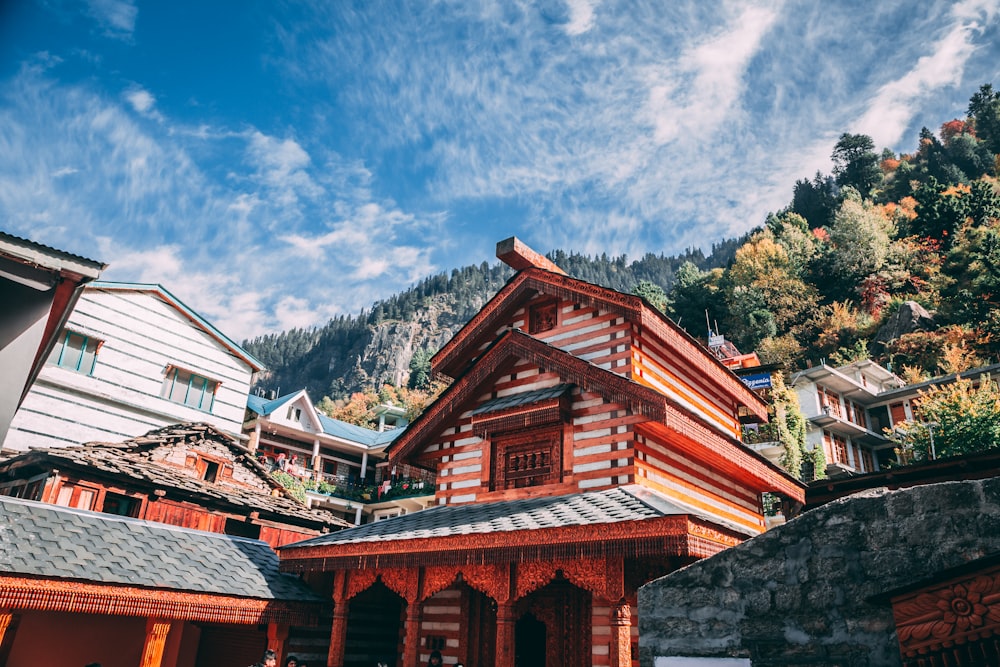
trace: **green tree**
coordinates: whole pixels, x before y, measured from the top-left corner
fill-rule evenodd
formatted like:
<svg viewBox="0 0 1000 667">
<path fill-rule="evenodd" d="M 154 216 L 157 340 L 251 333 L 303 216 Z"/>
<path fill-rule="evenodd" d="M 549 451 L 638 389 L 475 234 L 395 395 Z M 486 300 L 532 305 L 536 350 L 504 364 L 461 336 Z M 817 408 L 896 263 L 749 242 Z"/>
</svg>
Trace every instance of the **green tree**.
<svg viewBox="0 0 1000 667">
<path fill-rule="evenodd" d="M 722 270 L 703 271 L 690 261 L 686 261 L 676 271 L 674 284 L 669 295 L 669 315 L 681 326 L 695 335 L 708 335 L 703 328 L 706 312 L 717 318 L 725 318 L 728 314 L 726 302 L 720 287 Z"/>
<path fill-rule="evenodd" d="M 931 441 L 933 437 L 933 451 L 938 458 L 985 451 L 1000 446 L 1000 388 L 987 374 L 974 383 L 971 379 L 960 379 L 948 384 L 936 386 L 920 394 L 917 409 L 919 421 L 906 421 L 895 428 L 899 441 L 898 453 L 902 462 L 928 460 L 932 454 Z"/>
<path fill-rule="evenodd" d="M 429 350 L 420 348 L 416 350 L 411 358 L 409 366 L 410 375 L 409 376 L 408 387 L 412 389 L 425 389 L 431 384 L 431 359 L 433 355 Z"/>
<path fill-rule="evenodd" d="M 632 294 L 642 297 L 651 305 L 661 312 L 666 313 L 668 304 L 668 296 L 661 286 L 648 280 L 642 280 L 632 289 Z"/>
<path fill-rule="evenodd" d="M 981 85 L 980 90 L 970 98 L 967 113 L 974 126 L 977 137 L 985 143 L 989 150 L 995 154 L 1000 152 L 1000 91 L 994 91 L 991 83 Z"/>
<path fill-rule="evenodd" d="M 755 235 L 737 251 L 734 261 L 726 272 L 726 295 L 730 310 L 727 330 L 741 351 L 754 350 L 763 339 L 786 333 L 808 320 L 817 298 L 816 290 L 798 277 L 784 247 L 775 241 L 772 232 L 766 230 Z"/>
<path fill-rule="evenodd" d="M 845 188 L 845 198 L 835 217 L 834 223 L 830 231 L 830 238 L 835 250 L 833 257 L 834 275 L 848 286 L 860 285 L 865 278 L 882 270 L 889 256 L 891 240 L 896 231 L 892 222 L 884 214 L 882 209 L 862 200 L 852 188 Z"/>
<path fill-rule="evenodd" d="M 865 197 L 870 196 L 873 190 L 881 183 L 883 176 L 880 166 L 879 156 L 874 150 L 874 143 L 870 136 L 859 134 L 843 133 L 835 146 L 831 158 L 834 163 L 834 174 L 838 185 L 853 187 Z"/>
</svg>

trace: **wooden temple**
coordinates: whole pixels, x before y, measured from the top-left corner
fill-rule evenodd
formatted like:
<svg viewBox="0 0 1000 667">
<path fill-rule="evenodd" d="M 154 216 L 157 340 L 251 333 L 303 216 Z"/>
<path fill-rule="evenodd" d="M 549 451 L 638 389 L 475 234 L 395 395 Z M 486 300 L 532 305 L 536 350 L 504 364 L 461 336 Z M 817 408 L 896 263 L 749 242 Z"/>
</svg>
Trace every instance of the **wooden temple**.
<svg viewBox="0 0 1000 667">
<path fill-rule="evenodd" d="M 441 650 L 446 666 L 459 662 L 477 667 L 637 666 L 637 588 L 679 567 L 718 552 L 765 530 L 761 494 L 770 491 L 798 504 L 804 501 L 804 485 L 739 442 L 742 420 L 767 420 L 767 405 L 692 337 L 640 298 L 575 279 L 513 238 L 498 244 L 497 256 L 518 271 L 498 293 L 432 360 L 433 371 L 453 379 L 451 386 L 392 444 L 390 459 L 436 472 L 436 507 L 281 547 L 281 569 L 304 574 L 309 583 L 332 599 L 334 606 L 328 666 L 335 667 L 383 663 L 408 667 L 426 662 L 432 650 Z"/>
</svg>

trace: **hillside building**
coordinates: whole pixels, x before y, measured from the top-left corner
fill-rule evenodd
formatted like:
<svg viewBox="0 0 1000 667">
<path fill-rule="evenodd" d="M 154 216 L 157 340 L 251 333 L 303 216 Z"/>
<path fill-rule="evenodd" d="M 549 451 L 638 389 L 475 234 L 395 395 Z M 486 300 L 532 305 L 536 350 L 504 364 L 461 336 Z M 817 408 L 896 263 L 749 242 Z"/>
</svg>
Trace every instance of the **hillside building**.
<svg viewBox="0 0 1000 667">
<path fill-rule="evenodd" d="M 828 475 L 872 473 L 885 469 L 888 464 L 897 463 L 894 449 L 896 444 L 891 437 L 892 430 L 901 422 L 917 419 L 920 393 L 932 387 L 947 384 L 961 378 L 977 381 L 979 377 L 1000 372 L 1000 364 L 968 370 L 962 373 L 944 376 L 916 384 L 906 385 L 900 378 L 871 360 L 862 360 L 835 368 L 822 364 L 793 374 L 791 384 L 796 390 L 801 409 L 808 422 L 807 444 L 810 448 L 821 447 L 826 458 Z"/>
<path fill-rule="evenodd" d="M 388 447 L 389 464 L 418 466 L 436 475 L 435 507 L 282 547 L 282 569 L 302 574 L 334 602 L 328 666 L 425 664 L 431 651 L 441 650 L 445 663 L 495 667 L 518 665 L 633 666 L 637 657 L 636 592 L 640 585 L 705 556 L 715 554 L 765 530 L 761 494 L 774 493 L 798 504 L 804 501 L 804 485 L 739 442 L 742 421 L 766 419 L 767 405 L 707 350 L 642 299 L 574 279 L 513 238 L 498 245 L 498 256 L 518 272 L 432 360 L 432 370 L 453 379 L 451 386 Z"/>
<path fill-rule="evenodd" d="M 169 426 L 123 442 L 39 449 L 0 462 L 0 495 L 213 532 L 262 540 L 274 548 L 351 525 L 328 512 L 309 509 L 293 497 L 264 469 L 241 443 L 205 423 Z"/>
<path fill-rule="evenodd" d="M 87 285 L 64 326 L 59 330 L 47 360 L 13 420 L 1 451 L 7 456 L 36 448 L 58 447 L 96 441 L 117 442 L 172 424 L 203 421 L 226 433 L 239 436 L 252 375 L 263 368 L 257 360 L 159 285 L 95 282 Z"/>
<path fill-rule="evenodd" d="M 249 438 L 249 446 L 269 469 L 279 468 L 306 483 L 307 505 L 332 511 L 345 520 L 357 525 L 418 511 L 431 505 L 434 495 L 434 474 L 420 468 L 388 464 L 387 448 L 402 434 L 406 424 L 404 410 L 398 406 L 386 405 L 377 406 L 378 431 L 330 418 L 316 410 L 305 389 L 271 399 L 256 395 L 249 395 L 244 430 Z"/>
</svg>

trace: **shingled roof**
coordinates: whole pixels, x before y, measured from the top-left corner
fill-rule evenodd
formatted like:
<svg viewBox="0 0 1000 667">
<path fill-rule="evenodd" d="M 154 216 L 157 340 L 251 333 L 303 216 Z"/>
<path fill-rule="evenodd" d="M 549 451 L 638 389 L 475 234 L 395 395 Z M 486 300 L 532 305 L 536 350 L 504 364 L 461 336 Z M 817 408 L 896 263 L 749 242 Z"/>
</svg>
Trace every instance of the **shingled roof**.
<svg viewBox="0 0 1000 667">
<path fill-rule="evenodd" d="M 0 462 L 0 478 L 17 475 L 19 469 L 55 469 L 81 471 L 104 478 L 127 480 L 130 486 L 161 490 L 169 496 L 182 496 L 209 504 L 236 508 L 243 513 L 256 510 L 261 515 L 316 529 L 323 527 L 346 527 L 352 525 L 325 511 L 310 509 L 294 498 L 255 460 L 248 450 L 231 437 L 205 423 L 184 423 L 165 427 L 119 443 L 93 442 L 78 446 L 37 450 Z M 153 451 L 159 447 L 188 439 L 210 439 L 227 447 L 232 451 L 234 460 L 252 471 L 271 492 L 211 482 L 190 476 L 175 468 L 152 460 Z"/>
<path fill-rule="evenodd" d="M 323 601 L 297 577 L 279 572 L 277 556 L 265 542 L 13 498 L 0 496 L 0 574 L 81 581 L 271 600 L 318 602 Z"/>
<path fill-rule="evenodd" d="M 440 538 L 458 535 L 481 534 L 534 530 L 575 526 L 591 526 L 600 531 L 600 524 L 640 521 L 674 515 L 689 515 L 725 526 L 742 534 L 753 534 L 737 524 L 728 524 L 673 502 L 653 490 L 637 485 L 628 485 L 605 490 L 553 496 L 546 496 L 494 502 L 441 506 L 316 537 L 281 547 L 283 556 L 298 549 L 324 545 L 371 543 L 385 543 L 397 541 Z"/>
</svg>

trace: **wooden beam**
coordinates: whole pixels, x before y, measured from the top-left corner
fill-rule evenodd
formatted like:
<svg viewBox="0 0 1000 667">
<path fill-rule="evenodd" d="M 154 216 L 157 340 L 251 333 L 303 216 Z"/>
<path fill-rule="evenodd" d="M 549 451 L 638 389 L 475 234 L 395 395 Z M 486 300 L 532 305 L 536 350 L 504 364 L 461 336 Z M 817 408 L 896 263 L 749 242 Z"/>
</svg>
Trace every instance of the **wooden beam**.
<svg viewBox="0 0 1000 667">
<path fill-rule="evenodd" d="M 533 267 L 563 275 L 567 275 L 564 271 L 544 256 L 536 252 L 516 237 L 511 237 L 497 243 L 496 254 L 500 260 L 518 271 Z"/>
</svg>

